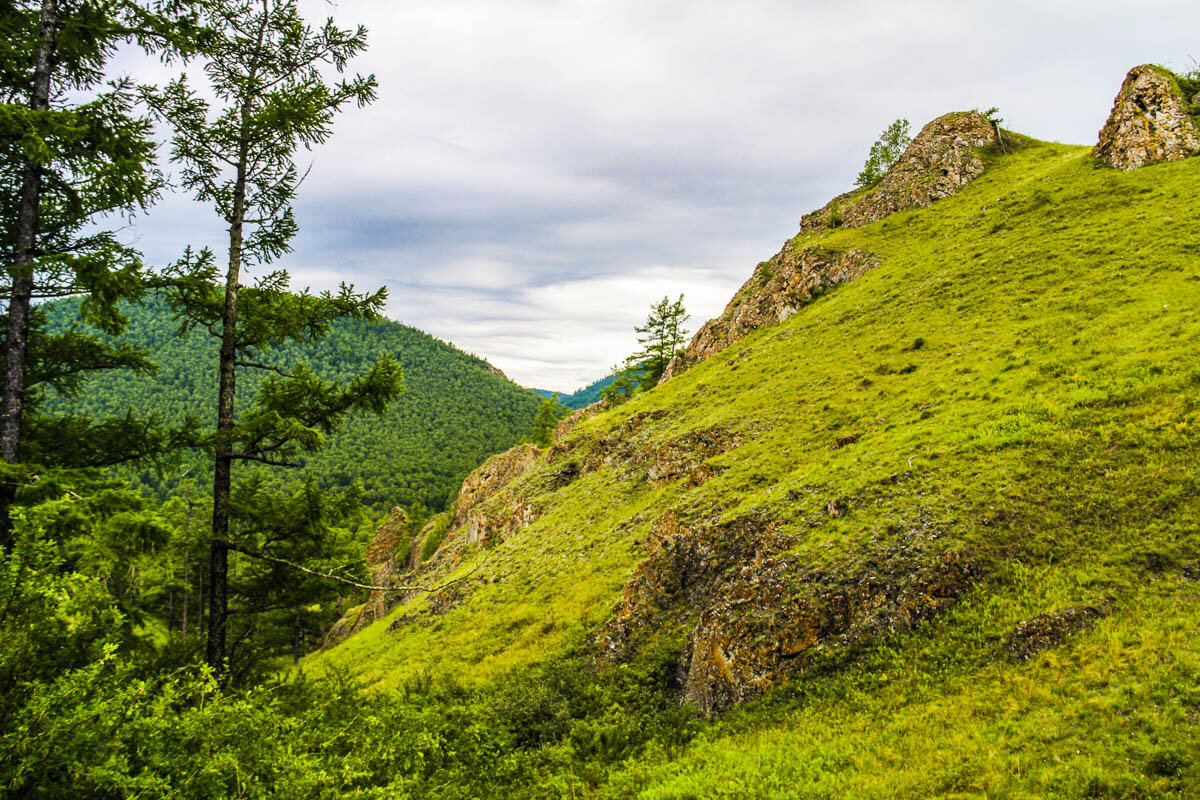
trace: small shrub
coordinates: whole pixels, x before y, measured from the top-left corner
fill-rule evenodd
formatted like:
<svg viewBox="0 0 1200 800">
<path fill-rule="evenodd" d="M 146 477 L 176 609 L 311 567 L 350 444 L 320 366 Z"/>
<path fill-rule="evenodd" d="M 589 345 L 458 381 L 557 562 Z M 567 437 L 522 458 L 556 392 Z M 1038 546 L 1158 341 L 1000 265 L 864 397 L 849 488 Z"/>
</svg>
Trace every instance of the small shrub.
<svg viewBox="0 0 1200 800">
<path fill-rule="evenodd" d="M 861 187 L 870 187 L 880 182 L 912 141 L 910 124 L 908 120 L 900 118 L 894 121 L 884 130 L 880 137 L 872 146 L 868 157 L 861 172 L 856 179 L 855 184 Z"/>
<path fill-rule="evenodd" d="M 843 219 L 840 208 L 840 204 L 836 201 L 831 204 L 828 221 L 829 227 L 834 228 L 840 227 L 843 223 Z"/>
</svg>

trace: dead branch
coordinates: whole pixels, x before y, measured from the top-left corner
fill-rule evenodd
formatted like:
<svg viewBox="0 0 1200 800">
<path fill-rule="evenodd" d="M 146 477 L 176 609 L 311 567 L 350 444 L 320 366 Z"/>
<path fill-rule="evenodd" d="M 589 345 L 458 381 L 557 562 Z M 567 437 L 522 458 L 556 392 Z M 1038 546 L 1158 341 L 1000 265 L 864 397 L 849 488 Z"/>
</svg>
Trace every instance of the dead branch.
<svg viewBox="0 0 1200 800">
<path fill-rule="evenodd" d="M 356 588 L 372 591 L 393 592 L 421 591 L 431 593 L 439 591 L 467 579 L 481 568 L 487 562 L 486 558 L 466 573 L 460 577 L 435 586 L 413 585 L 382 586 L 365 584 L 332 574 L 310 569 L 294 562 L 249 549 L 232 543 L 226 543 L 228 549 L 254 558 L 288 567 L 311 576 L 333 581 Z"/>
</svg>

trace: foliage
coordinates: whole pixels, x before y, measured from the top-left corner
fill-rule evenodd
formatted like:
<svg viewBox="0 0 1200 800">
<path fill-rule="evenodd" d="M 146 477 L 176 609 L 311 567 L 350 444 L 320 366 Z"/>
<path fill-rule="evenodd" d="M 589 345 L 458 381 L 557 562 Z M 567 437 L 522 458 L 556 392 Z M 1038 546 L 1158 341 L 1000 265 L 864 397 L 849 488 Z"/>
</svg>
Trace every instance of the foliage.
<svg viewBox="0 0 1200 800">
<path fill-rule="evenodd" d="M 420 555 L 422 562 L 432 557 L 445 539 L 449 531 L 451 523 L 451 513 L 447 511 L 434 516 L 428 525 L 422 546 Z"/>
<path fill-rule="evenodd" d="M 618 379 L 616 367 L 613 374 L 598 380 L 568 395 L 544 390 L 533 390 L 544 397 L 552 397 L 568 409 L 575 410 L 584 408 L 601 400 L 603 391 L 605 389 Z"/>
<path fill-rule="evenodd" d="M 551 446 L 552 435 L 559 419 L 567 413 L 564 407 L 556 401 L 547 397 L 540 406 L 534 419 L 531 437 L 531 442 L 543 448 Z"/>
<path fill-rule="evenodd" d="M 602 398 L 612 403 L 623 402 L 636 393 L 650 389 L 657 385 L 671 360 L 682 353 L 687 340 L 687 332 L 685 325 L 689 317 L 683 305 L 683 294 L 673 303 L 667 295 L 652 306 L 645 325 L 635 327 L 641 349 L 628 357 L 623 366 L 615 367 L 612 381 L 600 391 Z"/>
<path fill-rule="evenodd" d="M 71 390 L 82 375 L 104 369 L 149 369 L 146 353 L 120 345 L 111 347 L 76 331 L 48 337 L 34 303 L 47 298 L 82 295 L 81 318 L 113 335 L 126 323 L 116 307 L 119 300 L 140 298 L 150 277 L 137 252 L 100 224 L 103 217 L 133 215 L 155 202 L 163 180 L 155 164 L 150 122 L 135 105 L 134 87 L 127 78 L 106 82 L 106 64 L 118 47 L 130 43 L 168 59 L 197 45 L 195 20 L 187 2 L 93 2 L 89 0 L 19 1 L 0 6 L 0 254 L 5 328 L 0 417 L 0 457 L 9 465 L 34 462 L 28 470 L 8 470 L 8 479 L 0 487 L 0 546 L 10 546 L 10 506 L 17 501 L 18 487 L 47 469 L 133 460 L 155 455 L 175 437 L 149 420 L 96 421 L 80 414 L 58 419 L 39 412 L 38 405 L 47 386 Z M 102 445 L 79 454 L 77 444 L 117 444 L 112 450 Z M 122 433 L 141 447 L 123 447 Z"/>
<path fill-rule="evenodd" d="M 880 182 L 903 153 L 911 141 L 910 124 L 907 119 L 897 119 L 886 128 L 872 147 L 862 170 L 856 179 L 855 184 L 861 187 L 870 187 Z"/>
<path fill-rule="evenodd" d="M 299 456 L 307 472 L 326 486 L 344 489 L 361 482 L 364 502 L 376 513 L 417 503 L 436 511 L 445 508 L 468 473 L 493 454 L 504 451 L 528 435 L 540 402 L 535 395 L 492 373 L 485 362 L 417 330 L 389 320 L 372 323 L 340 319 L 319 342 L 287 342 L 271 348 L 272 357 L 285 364 L 305 363 L 325 381 L 344 381 L 366 369 L 384 354 L 392 357 L 403 368 L 406 391 L 390 405 L 384 416 L 362 415 L 349 418 L 328 439 L 324 450 Z M 70 396 L 50 391 L 45 405 L 51 414 L 74 413 L 95 417 L 123 417 L 128 409 L 154 409 L 165 422 L 179 426 L 189 417 L 214 419 L 217 409 L 206 379 L 216 371 L 217 345 L 199 332 L 181 338 L 171 314 L 161 301 L 149 300 L 142 305 L 121 307 L 131 323 L 120 340 L 99 335 L 102 341 L 152 351 L 160 368 L 148 373 L 113 372 L 97 374 Z M 186 482 L 212 474 L 199 454 L 181 454 L 170 468 L 129 470 L 124 474 L 162 500 L 185 494 Z M 63 300 L 44 308 L 50 333 L 68 330 L 78 312 L 75 301 Z M 261 370 L 241 369 L 238 384 L 251 394 L 263 377 Z M 271 479 L 283 489 L 294 490 L 304 483 L 302 476 L 289 472 Z"/>
</svg>

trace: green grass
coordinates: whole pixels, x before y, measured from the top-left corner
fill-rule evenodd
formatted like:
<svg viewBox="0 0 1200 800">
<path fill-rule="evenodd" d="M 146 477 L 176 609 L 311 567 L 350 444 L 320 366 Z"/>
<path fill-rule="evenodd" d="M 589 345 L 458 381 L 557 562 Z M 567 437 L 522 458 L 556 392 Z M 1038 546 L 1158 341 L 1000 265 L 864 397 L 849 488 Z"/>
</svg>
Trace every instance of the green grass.
<svg viewBox="0 0 1200 800">
<path fill-rule="evenodd" d="M 596 773 L 565 767 L 544 785 L 611 797 L 1181 797 L 1200 780 L 1200 498 L 1200 205 L 1200 159 L 1123 172 L 1097 167 L 1082 147 L 1033 142 L 1011 156 L 988 155 L 988 172 L 956 197 L 858 229 L 842 228 L 796 241 L 799 246 L 858 247 L 882 256 L 879 268 L 817 301 L 780 326 L 761 330 L 665 385 L 581 424 L 571 436 L 579 454 L 639 412 L 665 412 L 636 434 L 642 449 L 708 427 L 736 432 L 746 443 L 711 462 L 727 469 L 707 484 L 654 486 L 617 463 L 553 490 L 545 461 L 511 488 L 542 511 L 536 522 L 506 541 L 443 572 L 449 578 L 484 562 L 464 604 L 440 616 L 422 616 L 389 634 L 386 620 L 306 662 L 305 670 L 348 668 L 387 689 L 425 674 L 446 674 L 490 692 L 517 669 L 589 653 L 589 636 L 610 616 L 654 521 L 669 510 L 686 521 L 765 514 L 779 521 L 803 564 L 849 576 L 879 548 L 916 541 L 929 553 L 957 550 L 978 566 L 974 587 L 951 614 L 910 634 L 864 643 L 852 651 L 830 649 L 777 691 L 707 726 L 684 750 L 652 742 L 630 759 Z M 1104 602 L 1110 613 L 1093 628 L 1021 665 L 1008 658 L 1002 641 L 1016 623 L 1048 611 Z M 848 511 L 838 518 L 824 512 L 835 497 Z M 851 434 L 858 443 L 834 450 L 837 437 Z M 418 598 L 392 615 L 409 614 L 427 601 Z"/>
</svg>

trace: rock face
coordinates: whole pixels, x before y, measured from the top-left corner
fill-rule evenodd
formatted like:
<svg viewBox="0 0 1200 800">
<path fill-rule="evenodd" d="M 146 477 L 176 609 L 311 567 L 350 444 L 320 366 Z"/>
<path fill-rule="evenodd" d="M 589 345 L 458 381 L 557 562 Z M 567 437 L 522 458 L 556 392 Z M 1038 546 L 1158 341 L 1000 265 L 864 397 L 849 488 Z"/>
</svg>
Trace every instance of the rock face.
<svg viewBox="0 0 1200 800">
<path fill-rule="evenodd" d="M 1130 70 L 1115 99 L 1113 109 L 1099 136 L 1099 141 L 1092 154 L 1105 164 L 1118 169 L 1129 170 L 1164 161 L 1175 161 L 1200 153 L 1200 130 L 1189 112 L 1189 102 L 1180 88 L 1177 78 L 1166 69 L 1151 65 L 1141 65 Z"/>
<path fill-rule="evenodd" d="M 458 526 L 465 524 L 472 509 L 497 493 L 536 462 L 540 452 L 539 448 L 532 444 L 524 444 L 492 457 L 472 473 L 464 480 L 455 503 L 453 525 Z"/>
<path fill-rule="evenodd" d="M 1032 619 L 1021 622 L 1010 634 L 1008 638 L 1007 648 L 1015 661 L 1024 663 L 1037 653 L 1057 646 L 1073 634 L 1093 626 L 1106 613 L 1107 607 L 1102 603 L 1100 606 L 1085 606 L 1070 608 L 1051 613 L 1044 613 Z"/>
<path fill-rule="evenodd" d="M 708 358 L 754 330 L 783 322 L 819 295 L 841 284 L 858 278 L 874 267 L 879 259 L 861 250 L 853 249 L 843 252 L 818 247 L 795 249 L 790 242 L 773 258 L 758 265 L 754 274 L 732 299 L 720 317 L 710 321 L 699 329 L 682 355 L 672 360 L 665 371 L 662 381 L 666 381 L 695 364 Z"/>
<path fill-rule="evenodd" d="M 956 551 L 942 549 L 937 531 L 916 531 L 903 542 L 874 550 L 852 565 L 814 570 L 790 551 L 799 540 L 781 532 L 777 522 L 757 514 L 722 523 L 711 521 L 687 524 L 670 512 L 656 523 L 646 544 L 647 554 L 626 583 L 612 619 L 597 636 L 598 659 L 611 664 L 629 657 L 639 644 L 672 629 L 689 631 L 678 671 L 683 699 L 696 705 L 705 714 L 713 714 L 761 694 L 804 667 L 814 654 L 898 630 L 909 629 L 950 609 L 971 584 L 974 567 Z"/>
<path fill-rule="evenodd" d="M 408 516 L 403 509 L 393 508 L 388 517 L 376 532 L 366 550 L 364 559 L 372 586 L 392 586 L 408 565 L 408 557 L 412 549 Z M 399 599 L 394 592 L 372 591 L 366 603 L 342 617 L 326 635 L 326 644 L 332 644 L 364 628 L 386 615 Z"/>
<path fill-rule="evenodd" d="M 937 557 L 905 555 L 898 550 L 877 554 L 869 571 L 849 575 L 812 572 L 785 556 L 761 555 L 729 575 L 713 601 L 705 608 L 690 635 L 680 670 L 684 697 L 707 715 L 743 702 L 765 692 L 806 664 L 811 654 L 889 632 L 909 629 L 950 609 L 970 584 L 972 568 L 953 550 Z"/>
<path fill-rule="evenodd" d="M 924 126 L 878 186 L 852 192 L 837 198 L 823 208 L 801 218 L 801 234 L 838 226 L 858 227 L 880 220 L 896 212 L 927 206 L 938 200 L 955 194 L 984 172 L 984 164 L 977 150 L 999 142 L 998 129 L 978 111 L 949 113 L 934 120 Z"/>
</svg>

